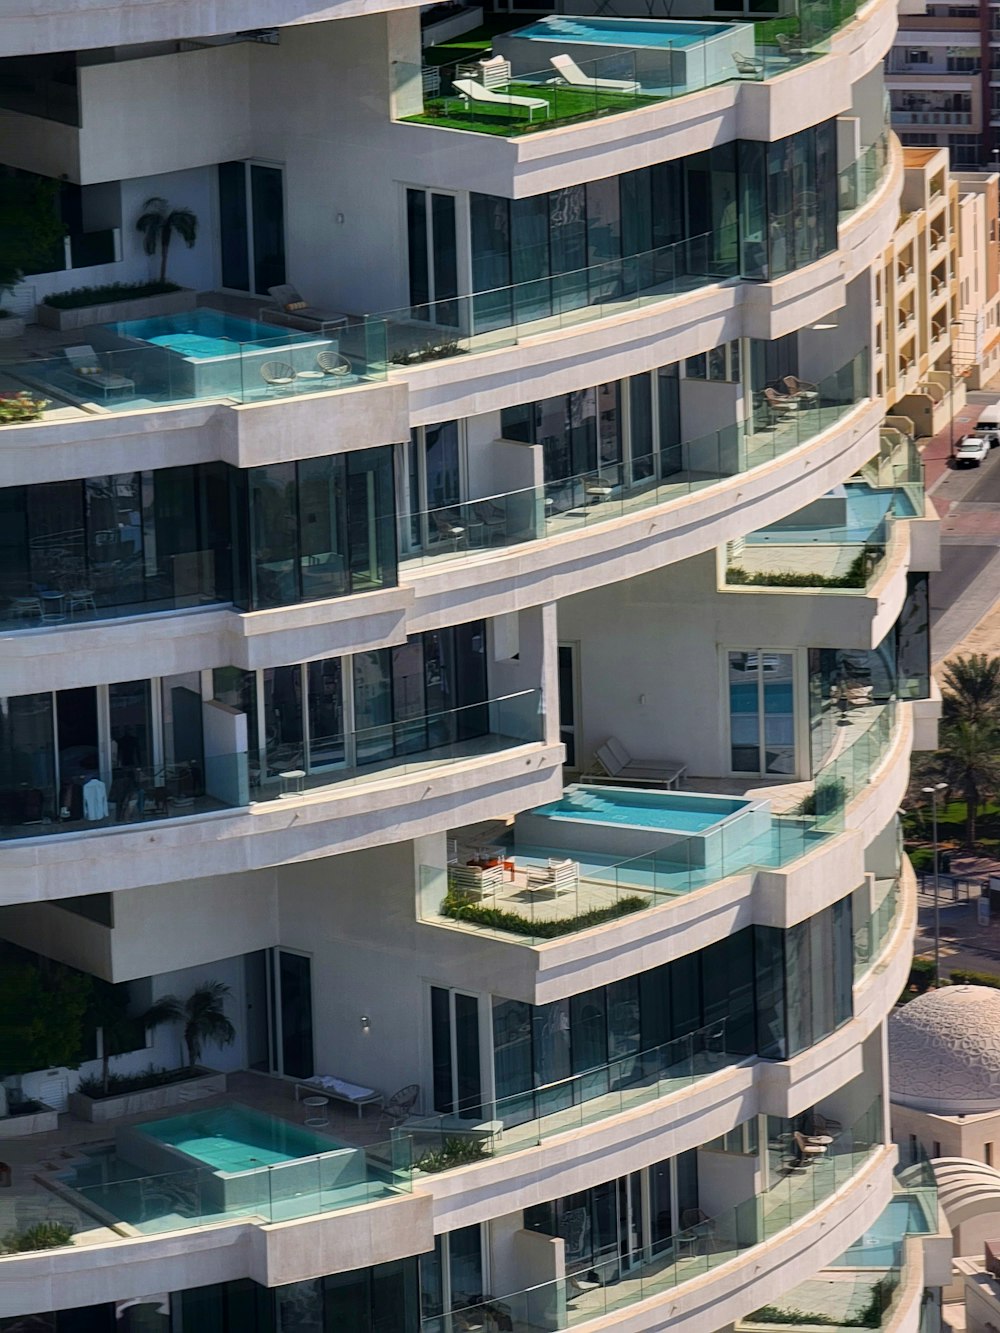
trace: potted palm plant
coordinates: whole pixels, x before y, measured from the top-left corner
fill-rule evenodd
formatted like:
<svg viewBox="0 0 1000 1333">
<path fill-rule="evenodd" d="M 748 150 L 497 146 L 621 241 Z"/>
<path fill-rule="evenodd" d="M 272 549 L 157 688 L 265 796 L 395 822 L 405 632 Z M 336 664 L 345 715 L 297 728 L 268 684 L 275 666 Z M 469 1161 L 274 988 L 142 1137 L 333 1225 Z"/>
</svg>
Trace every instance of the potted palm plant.
<svg viewBox="0 0 1000 1333">
<path fill-rule="evenodd" d="M 151 257 L 160 251 L 160 267 L 159 282 L 165 285 L 167 264 L 170 245 L 175 233 L 181 238 L 189 249 L 193 248 L 197 238 L 198 220 L 193 211 L 187 208 L 172 208 L 166 199 L 154 195 L 145 201 L 142 213 L 136 222 L 136 230 L 142 234 L 144 252 Z"/>
<path fill-rule="evenodd" d="M 102 1123 L 124 1115 L 160 1109 L 225 1091 L 226 1077 L 224 1073 L 202 1067 L 199 1063 L 205 1045 L 230 1046 L 236 1039 L 236 1029 L 225 1013 L 225 1002 L 232 992 L 225 983 L 210 980 L 198 987 L 183 1001 L 172 995 L 161 996 L 140 1018 L 147 1028 L 168 1024 L 180 1024 L 188 1063 L 175 1069 L 150 1068 L 137 1074 L 121 1076 L 104 1069 L 101 1077 L 95 1076 L 85 1081 L 69 1098 L 70 1111 L 80 1119 Z M 115 1046 L 121 1015 L 114 1013 L 117 1000 L 105 1010 L 111 1022 L 111 1045 Z"/>
</svg>

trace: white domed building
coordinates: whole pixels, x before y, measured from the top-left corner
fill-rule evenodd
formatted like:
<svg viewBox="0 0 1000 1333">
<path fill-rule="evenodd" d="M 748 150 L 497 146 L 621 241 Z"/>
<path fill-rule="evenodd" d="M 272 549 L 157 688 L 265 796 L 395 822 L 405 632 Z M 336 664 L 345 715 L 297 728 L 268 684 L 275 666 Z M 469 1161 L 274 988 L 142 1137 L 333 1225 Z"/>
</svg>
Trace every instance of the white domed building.
<svg viewBox="0 0 1000 1333">
<path fill-rule="evenodd" d="M 945 987 L 922 995 L 889 1016 L 888 1031 L 893 1138 L 904 1147 L 916 1140 L 932 1158 L 961 1157 L 1000 1167 L 1000 990 L 972 985 Z"/>
</svg>

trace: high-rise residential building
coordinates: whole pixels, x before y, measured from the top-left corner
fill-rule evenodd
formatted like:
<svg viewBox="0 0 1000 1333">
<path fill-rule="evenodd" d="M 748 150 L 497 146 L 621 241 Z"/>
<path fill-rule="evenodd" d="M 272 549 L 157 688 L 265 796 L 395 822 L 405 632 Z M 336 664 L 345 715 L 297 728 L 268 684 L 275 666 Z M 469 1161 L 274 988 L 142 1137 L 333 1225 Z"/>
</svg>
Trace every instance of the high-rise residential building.
<svg viewBox="0 0 1000 1333">
<path fill-rule="evenodd" d="M 31 271 L 4 300 L 0 414 L 0 827 L 0 1329 L 66 1333 L 455 1333 L 459 1330 L 728 1330 L 768 1306 L 862 1299 L 892 1331 L 931 1328 L 941 1273 L 925 1261 L 938 1218 L 920 1163 L 901 1165 L 889 1126 L 885 1018 L 907 979 L 917 901 L 896 825 L 913 749 L 933 745 L 927 574 L 937 566 L 937 525 L 905 421 L 887 414 L 873 353 L 880 267 L 898 222 L 904 160 L 885 118 L 883 63 L 895 33 L 895 0 L 816 4 L 764 25 L 710 10 L 676 20 L 499 11 L 468 33 L 466 11 L 349 4 L 16 0 L 0 26 L 1 213 Z"/>
</svg>

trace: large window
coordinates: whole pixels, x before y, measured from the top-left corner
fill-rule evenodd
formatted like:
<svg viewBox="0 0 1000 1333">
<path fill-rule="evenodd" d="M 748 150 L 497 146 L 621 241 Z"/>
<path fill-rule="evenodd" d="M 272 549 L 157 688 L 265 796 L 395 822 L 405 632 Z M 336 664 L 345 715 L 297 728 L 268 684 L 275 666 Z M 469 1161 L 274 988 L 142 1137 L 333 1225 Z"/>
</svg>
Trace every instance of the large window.
<svg viewBox="0 0 1000 1333">
<path fill-rule="evenodd" d="M 498 1114 L 507 1124 L 558 1111 L 626 1085 L 634 1073 L 651 1065 L 640 1053 L 661 1052 L 656 1068 L 686 1067 L 691 1037 L 695 1049 L 718 1049 L 730 1054 L 783 1058 L 819 1040 L 849 1018 L 852 1012 L 853 958 L 850 896 L 788 931 L 762 927 L 748 928 L 675 961 L 569 998 L 537 1006 L 497 997 L 493 1001 L 493 1043 Z"/>
<path fill-rule="evenodd" d="M 679 160 L 521 200 L 472 193 L 470 200 L 473 304 L 472 325 L 477 332 L 612 301 L 664 284 L 729 276 L 772 280 L 836 248 L 837 189 L 835 124 L 831 121 L 770 144 L 751 141 L 730 142 Z M 423 242 L 424 216 L 410 218 L 411 275 Z"/>
<path fill-rule="evenodd" d="M 299 770 L 311 773 L 384 761 L 489 734 L 485 623 L 476 622 L 412 636 L 398 647 L 368 650 L 346 658 L 328 658 L 246 672 L 233 668 L 215 669 L 213 683 L 214 698 L 246 714 L 251 787 L 278 782 L 282 773 Z"/>
<path fill-rule="evenodd" d="M 334 456 L 268 465 L 240 475 L 241 484 L 246 476 L 249 537 L 249 587 L 238 600 L 253 610 L 319 599 L 392 585 L 396 580 L 395 499 L 391 448 L 376 448 Z"/>
<path fill-rule="evenodd" d="M 7 602 L 6 613 L 20 624 L 61 622 L 95 615 L 103 609 L 124 608 L 156 610 L 229 600 L 231 593 L 228 469 L 219 463 L 191 467 L 118 474 L 0 490 L 0 593 Z"/>
<path fill-rule="evenodd" d="M 501 410 L 501 431 L 504 438 L 541 445 L 543 453 L 544 479 L 550 486 L 547 496 L 552 508 L 570 507 L 586 498 L 572 489 L 562 491 L 558 483 L 599 479 L 612 486 L 638 485 L 677 466 L 665 461 L 680 437 L 677 367 L 670 367 L 531 403 L 520 404 Z"/>
</svg>

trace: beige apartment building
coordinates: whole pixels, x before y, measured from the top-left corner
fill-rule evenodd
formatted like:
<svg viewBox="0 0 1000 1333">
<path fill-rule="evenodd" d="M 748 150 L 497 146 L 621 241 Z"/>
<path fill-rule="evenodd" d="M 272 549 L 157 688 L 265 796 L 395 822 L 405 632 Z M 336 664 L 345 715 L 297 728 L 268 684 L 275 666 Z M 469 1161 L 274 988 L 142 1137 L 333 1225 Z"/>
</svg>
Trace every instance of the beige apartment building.
<svg viewBox="0 0 1000 1333">
<path fill-rule="evenodd" d="M 913 420 L 917 435 L 933 435 L 962 407 L 967 388 L 980 388 L 996 374 L 1000 363 L 999 291 L 997 254 L 998 198 L 996 174 L 949 171 L 948 149 L 904 148 L 904 179 L 899 222 L 876 278 L 875 371 L 890 411 Z"/>
</svg>

